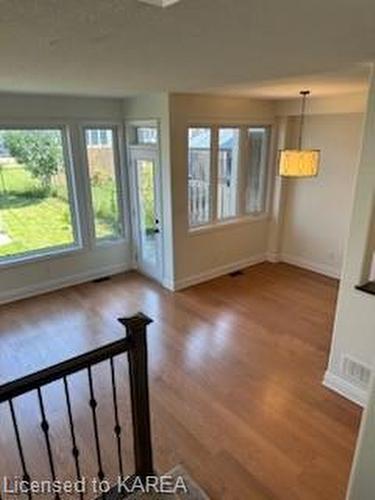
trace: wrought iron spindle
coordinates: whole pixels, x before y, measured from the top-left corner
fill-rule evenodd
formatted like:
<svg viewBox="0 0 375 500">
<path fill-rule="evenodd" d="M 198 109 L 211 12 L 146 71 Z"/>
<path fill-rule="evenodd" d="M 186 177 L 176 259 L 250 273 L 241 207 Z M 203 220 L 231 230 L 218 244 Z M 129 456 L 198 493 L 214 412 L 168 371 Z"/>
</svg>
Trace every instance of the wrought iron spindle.
<svg viewBox="0 0 375 500">
<path fill-rule="evenodd" d="M 90 399 L 89 403 L 92 411 L 94 434 L 96 450 L 98 466 L 98 477 L 100 481 L 103 481 L 105 475 L 103 471 L 100 443 L 98 425 L 96 410 L 97 406 L 97 402 L 95 398 L 94 391 L 92 372 L 91 366 L 87 367 L 88 373 L 89 385 L 90 395 Z"/>
<path fill-rule="evenodd" d="M 116 438 L 117 443 L 118 459 L 120 475 L 121 479 L 124 477 L 122 455 L 121 438 L 121 433 L 122 429 L 120 425 L 118 411 L 118 405 L 117 392 L 116 381 L 115 366 L 113 357 L 110 358 L 111 376 L 112 387 L 113 399 L 114 410 L 115 424 L 114 431 Z"/>
<path fill-rule="evenodd" d="M 82 477 L 81 474 L 79 459 L 79 450 L 77 446 L 73 415 L 68 383 L 67 377 L 65 375 L 63 378 L 67 406 L 69 421 L 70 431 L 72 443 L 72 453 L 74 460 L 76 471 L 77 480 L 80 481 Z M 83 499 L 84 497 L 83 492 L 80 492 L 80 498 Z"/>
<path fill-rule="evenodd" d="M 52 480 L 55 482 L 57 478 L 56 476 L 56 472 L 54 463 L 52 450 L 50 438 L 49 433 L 49 425 L 48 421 L 46 417 L 45 409 L 43 400 L 41 388 L 39 386 L 37 389 L 38 398 L 42 420 L 41 423 L 41 427 L 44 435 L 49 464 Z M 57 500 L 61 499 L 59 493 L 55 493 L 55 499 Z"/>
<path fill-rule="evenodd" d="M 23 476 L 23 480 L 28 484 L 30 484 L 30 476 L 27 470 L 27 468 L 23 450 L 18 424 L 12 399 L 9 399 L 10 410 L 13 426 L 15 433 L 17 446 L 22 469 Z M 28 491 L 28 498 L 31 499 L 32 495 L 30 491 Z M 1 496 L 0 499 L 1 500 Z"/>
</svg>

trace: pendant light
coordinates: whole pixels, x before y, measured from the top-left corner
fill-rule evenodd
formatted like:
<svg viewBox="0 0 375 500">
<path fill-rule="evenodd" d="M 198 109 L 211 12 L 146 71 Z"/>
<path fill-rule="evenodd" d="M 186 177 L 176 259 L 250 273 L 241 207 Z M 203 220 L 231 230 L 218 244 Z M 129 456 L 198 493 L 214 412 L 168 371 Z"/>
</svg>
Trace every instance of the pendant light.
<svg viewBox="0 0 375 500">
<path fill-rule="evenodd" d="M 285 177 L 312 177 L 317 176 L 319 168 L 320 158 L 320 150 L 308 149 L 302 149 L 302 137 L 305 113 L 306 99 L 310 92 L 309 90 L 304 90 L 299 93 L 302 97 L 302 102 L 300 120 L 300 128 L 298 142 L 298 149 L 287 149 L 279 151 L 279 175 Z"/>
</svg>

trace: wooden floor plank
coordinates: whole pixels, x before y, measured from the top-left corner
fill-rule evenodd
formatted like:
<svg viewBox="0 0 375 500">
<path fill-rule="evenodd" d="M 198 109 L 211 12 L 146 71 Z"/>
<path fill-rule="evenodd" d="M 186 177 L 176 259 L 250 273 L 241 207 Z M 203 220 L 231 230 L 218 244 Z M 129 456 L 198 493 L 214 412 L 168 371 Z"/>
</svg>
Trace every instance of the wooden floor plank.
<svg viewBox="0 0 375 500">
<path fill-rule="evenodd" d="M 180 292 L 172 293 L 136 273 L 127 273 L 99 283 L 89 283 L 0 307 L 0 381 L 5 382 L 99 346 L 125 334 L 115 318 L 142 311 L 154 319 L 148 334 L 151 400 L 155 463 L 159 471 L 167 471 L 181 462 L 213 499 L 317 499 L 338 500 L 344 498 L 360 417 L 360 408 L 321 386 L 327 362 L 337 294 L 337 281 L 284 264 L 259 264 L 234 277 L 225 276 Z M 46 401 L 59 475 L 66 478 L 73 474 L 66 414 L 60 385 L 56 383 L 45 389 Z M 16 405 L 31 471 L 35 478 L 45 477 L 48 471 L 34 396 L 20 397 Z M 117 474 L 108 365 L 95 367 L 94 376 L 99 403 L 98 409 L 104 453 L 105 471 L 113 481 Z M 93 453 L 93 436 L 88 403 L 87 381 L 82 373 L 72 377 L 73 404 L 85 475 L 96 475 L 97 467 Z M 4 404 L 0 409 L 0 474 L 13 475 L 20 472 L 9 415 Z M 130 415 L 126 359 L 117 360 L 121 384 L 120 398 L 121 420 L 125 430 L 126 468 L 131 473 Z"/>
</svg>

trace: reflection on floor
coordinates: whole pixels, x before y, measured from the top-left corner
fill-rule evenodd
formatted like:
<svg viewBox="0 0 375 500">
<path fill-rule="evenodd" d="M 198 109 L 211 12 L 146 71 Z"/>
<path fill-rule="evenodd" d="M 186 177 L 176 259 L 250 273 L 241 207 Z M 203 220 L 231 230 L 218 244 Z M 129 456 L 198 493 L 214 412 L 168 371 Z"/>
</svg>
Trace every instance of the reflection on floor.
<svg viewBox="0 0 375 500">
<path fill-rule="evenodd" d="M 154 319 L 148 333 L 153 434 L 155 462 L 159 471 L 166 471 L 181 463 L 212 499 L 256 499 L 261 498 L 338 500 L 344 497 L 361 411 L 353 404 L 323 387 L 321 383 L 327 361 L 338 284 L 333 280 L 283 264 L 262 264 L 245 270 L 244 274 L 234 277 L 226 276 L 175 294 L 134 273 L 118 276 L 109 281 L 87 284 L 0 307 L 0 364 L 1 382 L 20 376 L 119 337 L 125 333 L 115 318 L 141 310 Z M 67 477 L 74 474 L 65 410 L 58 383 L 45 390 L 53 444 L 57 448 L 58 475 Z M 40 477 L 48 472 L 34 396 L 18 400 L 16 406 L 33 478 Z M 109 370 L 106 365 L 95 369 L 95 383 L 98 394 L 101 435 L 105 446 L 104 465 L 107 475 L 117 474 L 113 430 L 113 415 L 110 403 Z M 86 377 L 77 374 L 71 382 L 74 390 L 73 401 L 79 444 L 83 449 L 93 442 Z M 4 475 L 20 470 L 7 408 L 0 408 L 0 469 Z M 126 456 L 130 454 L 129 411 L 125 360 L 120 360 L 117 367 L 123 376 L 120 406 Z M 98 473 L 94 455 L 84 450 L 82 457 L 85 475 Z M 131 461 L 126 459 L 127 471 L 131 468 Z"/>
</svg>

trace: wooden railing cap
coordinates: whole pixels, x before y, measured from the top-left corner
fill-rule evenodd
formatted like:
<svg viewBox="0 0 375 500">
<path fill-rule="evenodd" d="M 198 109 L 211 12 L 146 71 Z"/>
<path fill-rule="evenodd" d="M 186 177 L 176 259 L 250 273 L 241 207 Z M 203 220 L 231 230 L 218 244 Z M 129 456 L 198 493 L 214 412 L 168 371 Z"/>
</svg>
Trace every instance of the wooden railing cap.
<svg viewBox="0 0 375 500">
<path fill-rule="evenodd" d="M 154 321 L 142 312 L 138 312 L 138 313 L 132 316 L 128 317 L 118 318 L 118 321 L 122 324 L 127 328 L 132 329 L 136 329 L 144 327 L 148 325 Z"/>
</svg>

